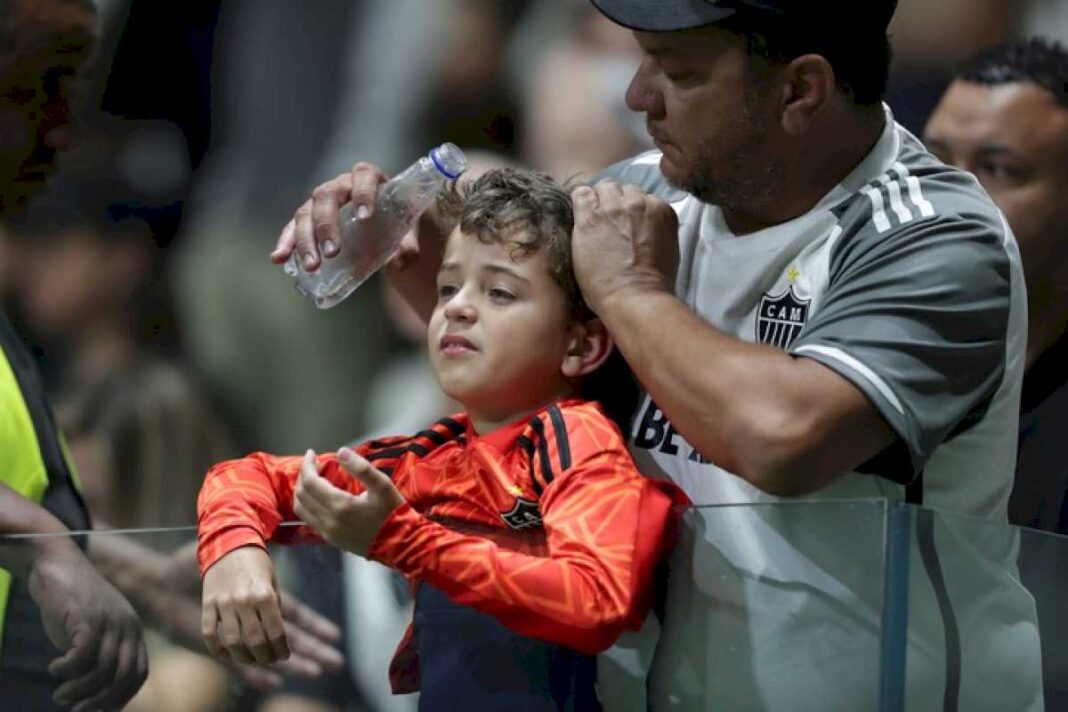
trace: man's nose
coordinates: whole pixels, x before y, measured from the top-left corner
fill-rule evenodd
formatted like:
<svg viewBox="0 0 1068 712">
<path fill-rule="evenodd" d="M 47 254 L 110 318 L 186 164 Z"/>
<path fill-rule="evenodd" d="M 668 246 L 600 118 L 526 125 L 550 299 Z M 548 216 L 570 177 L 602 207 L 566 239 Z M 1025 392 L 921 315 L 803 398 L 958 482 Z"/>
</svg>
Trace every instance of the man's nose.
<svg viewBox="0 0 1068 712">
<path fill-rule="evenodd" d="M 658 93 L 654 90 L 651 82 L 652 68 L 652 63 L 650 59 L 645 59 L 639 67 L 629 85 L 625 95 L 625 100 L 629 109 L 636 112 L 643 112 L 657 119 L 662 112 L 662 101 Z"/>
</svg>

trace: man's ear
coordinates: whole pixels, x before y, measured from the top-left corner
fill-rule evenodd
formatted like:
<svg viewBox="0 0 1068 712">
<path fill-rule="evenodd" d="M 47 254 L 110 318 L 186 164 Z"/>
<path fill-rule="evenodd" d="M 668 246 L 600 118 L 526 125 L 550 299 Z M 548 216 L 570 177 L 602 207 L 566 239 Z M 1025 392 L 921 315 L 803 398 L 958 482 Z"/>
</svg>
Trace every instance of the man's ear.
<svg viewBox="0 0 1068 712">
<path fill-rule="evenodd" d="M 808 54 L 796 58 L 789 63 L 783 72 L 785 80 L 782 90 L 781 103 L 782 128 L 789 135 L 800 135 L 806 131 L 817 113 L 832 99 L 837 87 L 837 82 L 833 68 L 822 55 Z"/>
<path fill-rule="evenodd" d="M 569 344 L 561 365 L 561 372 L 567 379 L 578 379 L 592 372 L 602 365 L 611 353 L 613 348 L 613 342 L 603 323 L 597 317 L 578 322 L 572 326 Z"/>
</svg>

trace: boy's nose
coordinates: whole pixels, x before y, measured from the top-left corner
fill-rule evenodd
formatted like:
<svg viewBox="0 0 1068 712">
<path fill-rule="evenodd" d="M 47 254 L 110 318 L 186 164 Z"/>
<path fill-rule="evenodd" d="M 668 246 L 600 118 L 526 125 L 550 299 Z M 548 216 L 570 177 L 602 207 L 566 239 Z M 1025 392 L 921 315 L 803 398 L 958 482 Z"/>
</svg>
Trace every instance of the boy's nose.
<svg viewBox="0 0 1068 712">
<path fill-rule="evenodd" d="M 474 322 L 477 318 L 477 313 L 470 299 L 468 299 L 464 291 L 462 290 L 449 300 L 445 307 L 444 312 L 445 317 L 450 321 Z"/>
</svg>

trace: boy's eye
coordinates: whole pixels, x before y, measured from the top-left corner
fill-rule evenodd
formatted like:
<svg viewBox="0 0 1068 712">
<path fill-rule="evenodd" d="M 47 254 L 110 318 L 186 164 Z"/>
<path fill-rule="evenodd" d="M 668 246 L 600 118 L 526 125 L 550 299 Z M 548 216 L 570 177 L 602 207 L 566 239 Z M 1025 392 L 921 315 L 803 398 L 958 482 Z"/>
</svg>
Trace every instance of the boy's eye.
<svg viewBox="0 0 1068 712">
<path fill-rule="evenodd" d="M 500 302 L 510 302 L 515 300 L 516 296 L 513 292 L 503 288 L 496 287 L 489 290 L 489 295 L 492 300 Z"/>
<path fill-rule="evenodd" d="M 453 296 L 457 291 L 456 286 L 451 284 L 442 284 L 438 286 L 438 294 L 439 298 L 447 298 Z"/>
</svg>

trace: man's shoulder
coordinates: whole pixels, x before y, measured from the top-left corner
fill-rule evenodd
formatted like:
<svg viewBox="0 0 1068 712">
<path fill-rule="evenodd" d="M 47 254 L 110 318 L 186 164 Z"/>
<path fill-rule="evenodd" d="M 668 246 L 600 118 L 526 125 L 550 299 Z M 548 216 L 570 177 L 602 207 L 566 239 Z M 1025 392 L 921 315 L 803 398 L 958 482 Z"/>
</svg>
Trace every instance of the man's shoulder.
<svg viewBox="0 0 1068 712">
<path fill-rule="evenodd" d="M 620 183 L 634 185 L 645 192 L 659 197 L 669 202 L 675 202 L 686 197 L 687 193 L 671 185 L 664 177 L 659 168 L 662 152 L 658 150 L 650 150 L 616 163 L 603 170 L 588 181 L 591 186 L 604 179 L 611 179 Z"/>
<path fill-rule="evenodd" d="M 957 168 L 944 164 L 927 151 L 915 137 L 901 129 L 901 146 L 894 160 L 881 174 L 864 184 L 857 186 L 850 196 L 835 208 L 839 226 L 846 235 L 861 234 L 884 239 L 888 236 L 903 233 L 920 236 L 931 230 L 942 231 L 965 227 L 985 230 L 1003 242 L 1010 232 L 1001 213 L 974 176 Z"/>
</svg>

